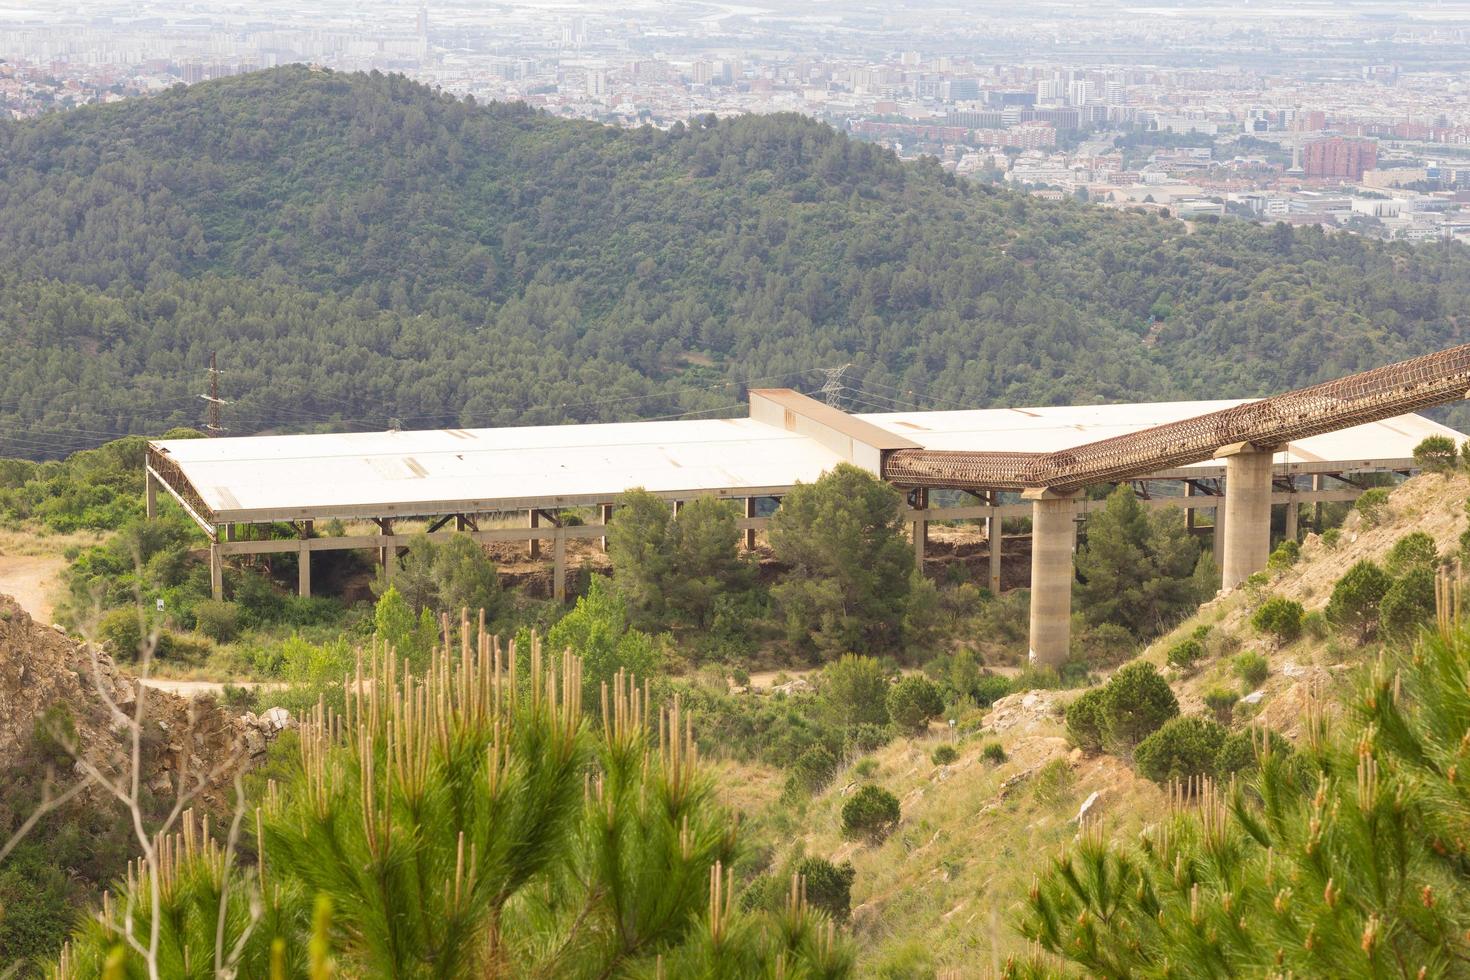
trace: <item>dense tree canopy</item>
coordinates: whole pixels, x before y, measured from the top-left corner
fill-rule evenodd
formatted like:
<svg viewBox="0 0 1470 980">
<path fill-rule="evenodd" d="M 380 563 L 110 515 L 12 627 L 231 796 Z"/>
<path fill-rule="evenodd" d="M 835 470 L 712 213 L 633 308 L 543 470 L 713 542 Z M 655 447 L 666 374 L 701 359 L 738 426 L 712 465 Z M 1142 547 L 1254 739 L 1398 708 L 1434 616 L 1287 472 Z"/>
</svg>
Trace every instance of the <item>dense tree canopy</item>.
<svg viewBox="0 0 1470 980">
<path fill-rule="evenodd" d="M 851 361 L 852 407 L 1009 405 L 1260 394 L 1423 352 L 1464 336 L 1470 253 L 1456 244 L 1413 246 L 1227 221 L 1186 230 L 1170 220 L 1023 197 L 956 181 L 931 163 L 910 165 L 803 117 L 778 115 L 633 131 L 547 118 L 522 105 L 474 105 L 394 76 L 333 74 L 293 66 L 0 128 L 0 455 L 48 457 L 113 436 L 197 421 L 209 352 L 220 353 L 231 431 L 553 422 L 721 411 L 741 401 L 743 381 L 802 386 L 817 368 Z"/>
</svg>

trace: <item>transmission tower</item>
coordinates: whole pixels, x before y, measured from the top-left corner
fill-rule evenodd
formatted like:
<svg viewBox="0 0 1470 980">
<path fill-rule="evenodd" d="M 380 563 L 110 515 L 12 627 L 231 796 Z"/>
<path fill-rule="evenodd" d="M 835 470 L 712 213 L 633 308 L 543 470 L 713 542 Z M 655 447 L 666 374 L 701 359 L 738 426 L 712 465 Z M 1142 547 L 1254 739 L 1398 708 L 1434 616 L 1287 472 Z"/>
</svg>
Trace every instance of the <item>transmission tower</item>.
<svg viewBox="0 0 1470 980">
<path fill-rule="evenodd" d="M 846 369 L 853 365 L 848 363 L 837 367 L 824 369 L 825 381 L 818 393 L 822 395 L 827 405 L 836 407 L 840 394 L 843 389 L 842 377 Z"/>
<path fill-rule="evenodd" d="M 209 375 L 209 393 L 200 395 L 208 404 L 205 428 L 211 437 L 219 436 L 229 430 L 222 426 L 221 414 L 221 407 L 229 403 L 221 398 L 219 392 L 219 378 L 221 373 L 217 366 L 216 354 L 212 351 L 210 360 Z"/>
</svg>

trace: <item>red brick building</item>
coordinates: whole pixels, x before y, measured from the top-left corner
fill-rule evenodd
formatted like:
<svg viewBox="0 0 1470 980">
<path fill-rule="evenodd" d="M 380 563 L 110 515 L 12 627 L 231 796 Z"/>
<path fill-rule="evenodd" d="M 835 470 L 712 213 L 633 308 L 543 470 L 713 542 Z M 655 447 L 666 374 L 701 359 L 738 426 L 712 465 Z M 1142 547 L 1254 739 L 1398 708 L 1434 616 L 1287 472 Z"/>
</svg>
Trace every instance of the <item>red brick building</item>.
<svg viewBox="0 0 1470 980">
<path fill-rule="evenodd" d="M 1309 142 L 1303 148 L 1302 160 L 1306 178 L 1312 179 L 1339 179 L 1353 181 L 1361 180 L 1363 171 L 1376 168 L 1377 146 L 1374 140 L 1339 137 L 1331 137 Z"/>
</svg>

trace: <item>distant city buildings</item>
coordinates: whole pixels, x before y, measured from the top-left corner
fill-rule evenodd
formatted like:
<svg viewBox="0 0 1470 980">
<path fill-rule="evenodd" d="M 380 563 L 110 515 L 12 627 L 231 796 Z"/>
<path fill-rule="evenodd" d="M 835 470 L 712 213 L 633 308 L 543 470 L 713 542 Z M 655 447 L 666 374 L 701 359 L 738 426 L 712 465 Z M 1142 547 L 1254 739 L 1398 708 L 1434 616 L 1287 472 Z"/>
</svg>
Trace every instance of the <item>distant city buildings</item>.
<svg viewBox="0 0 1470 980">
<path fill-rule="evenodd" d="M 1365 171 L 1373 169 L 1377 161 L 1377 144 L 1373 140 L 1353 138 L 1329 137 L 1308 142 L 1303 148 L 1302 163 L 1305 176 L 1309 179 L 1334 179 L 1357 182 L 1361 180 Z"/>
</svg>

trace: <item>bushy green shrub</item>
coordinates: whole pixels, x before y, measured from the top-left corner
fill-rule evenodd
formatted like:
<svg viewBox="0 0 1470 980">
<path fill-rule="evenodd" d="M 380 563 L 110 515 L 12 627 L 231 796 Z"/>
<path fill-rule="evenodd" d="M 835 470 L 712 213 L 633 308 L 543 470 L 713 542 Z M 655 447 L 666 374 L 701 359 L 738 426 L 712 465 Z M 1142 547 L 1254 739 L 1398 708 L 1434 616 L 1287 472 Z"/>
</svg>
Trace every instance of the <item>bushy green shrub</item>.
<svg viewBox="0 0 1470 980">
<path fill-rule="evenodd" d="M 1413 450 L 1413 457 L 1417 465 L 1426 472 L 1448 473 L 1454 470 L 1458 461 L 1457 446 L 1452 438 L 1440 435 L 1431 435 L 1422 440 Z"/>
<path fill-rule="evenodd" d="M 892 733 L 890 727 L 871 724 L 859 724 L 849 729 L 847 733 L 847 744 L 857 751 L 864 752 L 871 752 L 887 744 L 892 738 Z"/>
<path fill-rule="evenodd" d="M 1341 539 L 1341 528 L 1332 527 L 1323 531 L 1321 535 L 1321 539 L 1325 547 L 1331 550 L 1335 550 L 1340 545 Z"/>
<path fill-rule="evenodd" d="M 1008 758 L 1003 746 L 997 741 L 993 741 L 985 744 L 981 751 L 981 757 L 986 761 L 994 765 L 1000 765 L 1006 762 Z"/>
<path fill-rule="evenodd" d="M 863 839 L 875 844 L 881 842 L 895 829 L 901 817 L 899 800 L 891 792 L 871 784 L 862 787 L 844 803 L 841 812 L 842 833 L 849 839 Z"/>
<path fill-rule="evenodd" d="M 1071 742 L 1087 753 L 1094 754 L 1103 751 L 1106 732 L 1102 709 L 1103 688 L 1098 687 L 1086 691 L 1067 705 L 1064 715 L 1067 733 Z"/>
<path fill-rule="evenodd" d="M 1421 566 L 1412 569 L 1395 582 L 1384 596 L 1380 605 L 1380 618 L 1384 633 L 1390 636 L 1402 638 L 1410 635 L 1433 616 L 1436 602 L 1435 583 L 1435 574 L 1430 568 Z"/>
<path fill-rule="evenodd" d="M 1102 690 L 1101 709 L 1107 742 L 1126 749 L 1135 745 L 1160 727 L 1164 722 L 1178 714 L 1178 702 L 1168 684 L 1150 662 L 1138 661 L 1125 666 L 1115 673 Z"/>
<path fill-rule="evenodd" d="M 1293 539 L 1285 539 L 1273 550 L 1268 558 L 1268 568 L 1275 570 L 1283 570 L 1290 567 L 1296 563 L 1300 556 L 1300 544 Z"/>
<path fill-rule="evenodd" d="M 1070 800 L 1075 783 L 1075 775 L 1068 760 L 1064 758 L 1055 758 L 1045 764 L 1037 771 L 1033 781 L 1033 791 L 1038 802 L 1049 807 L 1055 807 Z"/>
<path fill-rule="evenodd" d="M 239 610 L 235 603 L 210 599 L 197 601 L 193 608 L 195 627 L 198 631 L 218 642 L 227 642 L 235 637 L 239 628 Z"/>
<path fill-rule="evenodd" d="M 1292 751 L 1291 743 L 1272 730 L 1253 726 L 1229 734 L 1222 743 L 1215 762 L 1215 774 L 1223 780 L 1234 774 L 1255 769 L 1258 765 L 1261 749 L 1268 744 L 1271 752 L 1284 754 Z"/>
<path fill-rule="evenodd" d="M 1302 632 L 1315 639 L 1324 639 L 1329 635 L 1330 628 L 1323 610 L 1314 610 L 1304 615 L 1302 621 Z"/>
<path fill-rule="evenodd" d="M 1379 605 L 1393 583 L 1391 577 L 1370 560 L 1363 560 L 1354 565 L 1335 585 L 1326 610 L 1327 619 L 1339 628 L 1352 631 L 1361 638 L 1371 634 L 1378 624 Z"/>
<path fill-rule="evenodd" d="M 1141 774 L 1159 784 L 1211 774 L 1215 771 L 1216 758 L 1227 734 L 1225 728 L 1213 720 L 1198 716 L 1185 716 L 1171 719 L 1137 745 L 1132 758 Z"/>
<path fill-rule="evenodd" d="M 1300 603 L 1280 596 L 1273 596 L 1265 601 L 1254 613 L 1251 620 L 1253 626 L 1261 632 L 1271 634 L 1278 642 L 1288 643 L 1298 638 L 1301 632 L 1304 609 Z"/>
<path fill-rule="evenodd" d="M 909 676 L 903 678 L 887 692 L 887 710 L 894 724 L 901 730 L 916 734 L 926 729 L 930 720 L 942 714 L 944 706 L 937 687 L 926 678 L 919 676 Z"/>
<path fill-rule="evenodd" d="M 971 695 L 978 707 L 988 707 L 1000 699 L 1012 693 L 1013 689 L 1011 681 L 1002 675 L 994 674 L 985 674 L 978 678 L 971 690 Z"/>
<path fill-rule="evenodd" d="M 818 743 L 810 746 L 796 759 L 792 767 L 791 777 L 799 787 L 808 792 L 817 792 L 829 782 L 837 767 L 837 758 L 823 745 Z"/>
<path fill-rule="evenodd" d="M 1390 494 L 1388 488 L 1376 487 L 1364 491 L 1358 498 L 1354 505 L 1354 509 L 1359 513 L 1362 525 L 1366 528 L 1373 528 L 1379 525 L 1388 515 Z"/>
<path fill-rule="evenodd" d="M 856 872 L 851 862 L 844 861 L 840 866 L 820 857 L 806 857 L 796 866 L 796 873 L 804 880 L 807 902 L 815 908 L 823 910 L 837 922 L 846 922 L 850 916 L 851 898 L 851 888 Z"/>
<path fill-rule="evenodd" d="M 1222 724 L 1229 724 L 1233 707 L 1239 699 L 1239 695 L 1233 691 L 1225 688 L 1213 688 L 1205 693 L 1203 697 L 1204 703 L 1214 713 L 1216 720 Z"/>
<path fill-rule="evenodd" d="M 1166 663 L 1186 671 L 1192 669 L 1194 665 L 1205 653 L 1203 645 L 1197 640 L 1191 637 L 1180 641 L 1171 647 L 1166 656 Z"/>
<path fill-rule="evenodd" d="M 1391 576 L 1399 576 L 1415 568 L 1432 568 L 1438 563 L 1438 553 L 1437 546 L 1432 536 L 1422 531 L 1415 531 L 1400 538 L 1391 548 L 1385 560 L 1385 569 Z"/>
<path fill-rule="evenodd" d="M 953 764 L 958 757 L 958 751 L 953 745 L 945 743 L 936 747 L 931 754 L 931 760 L 935 765 L 944 766 Z"/>
<path fill-rule="evenodd" d="M 1241 681 L 1247 692 L 1253 691 L 1261 685 L 1269 675 L 1269 664 L 1265 656 L 1255 651 L 1245 651 L 1236 656 L 1232 665 L 1234 673 Z"/>
<path fill-rule="evenodd" d="M 889 719 L 886 699 L 889 688 L 888 672 L 875 657 L 846 654 L 824 668 L 818 678 L 819 696 L 836 722 L 846 726 L 861 725 L 884 726 Z"/>
</svg>

